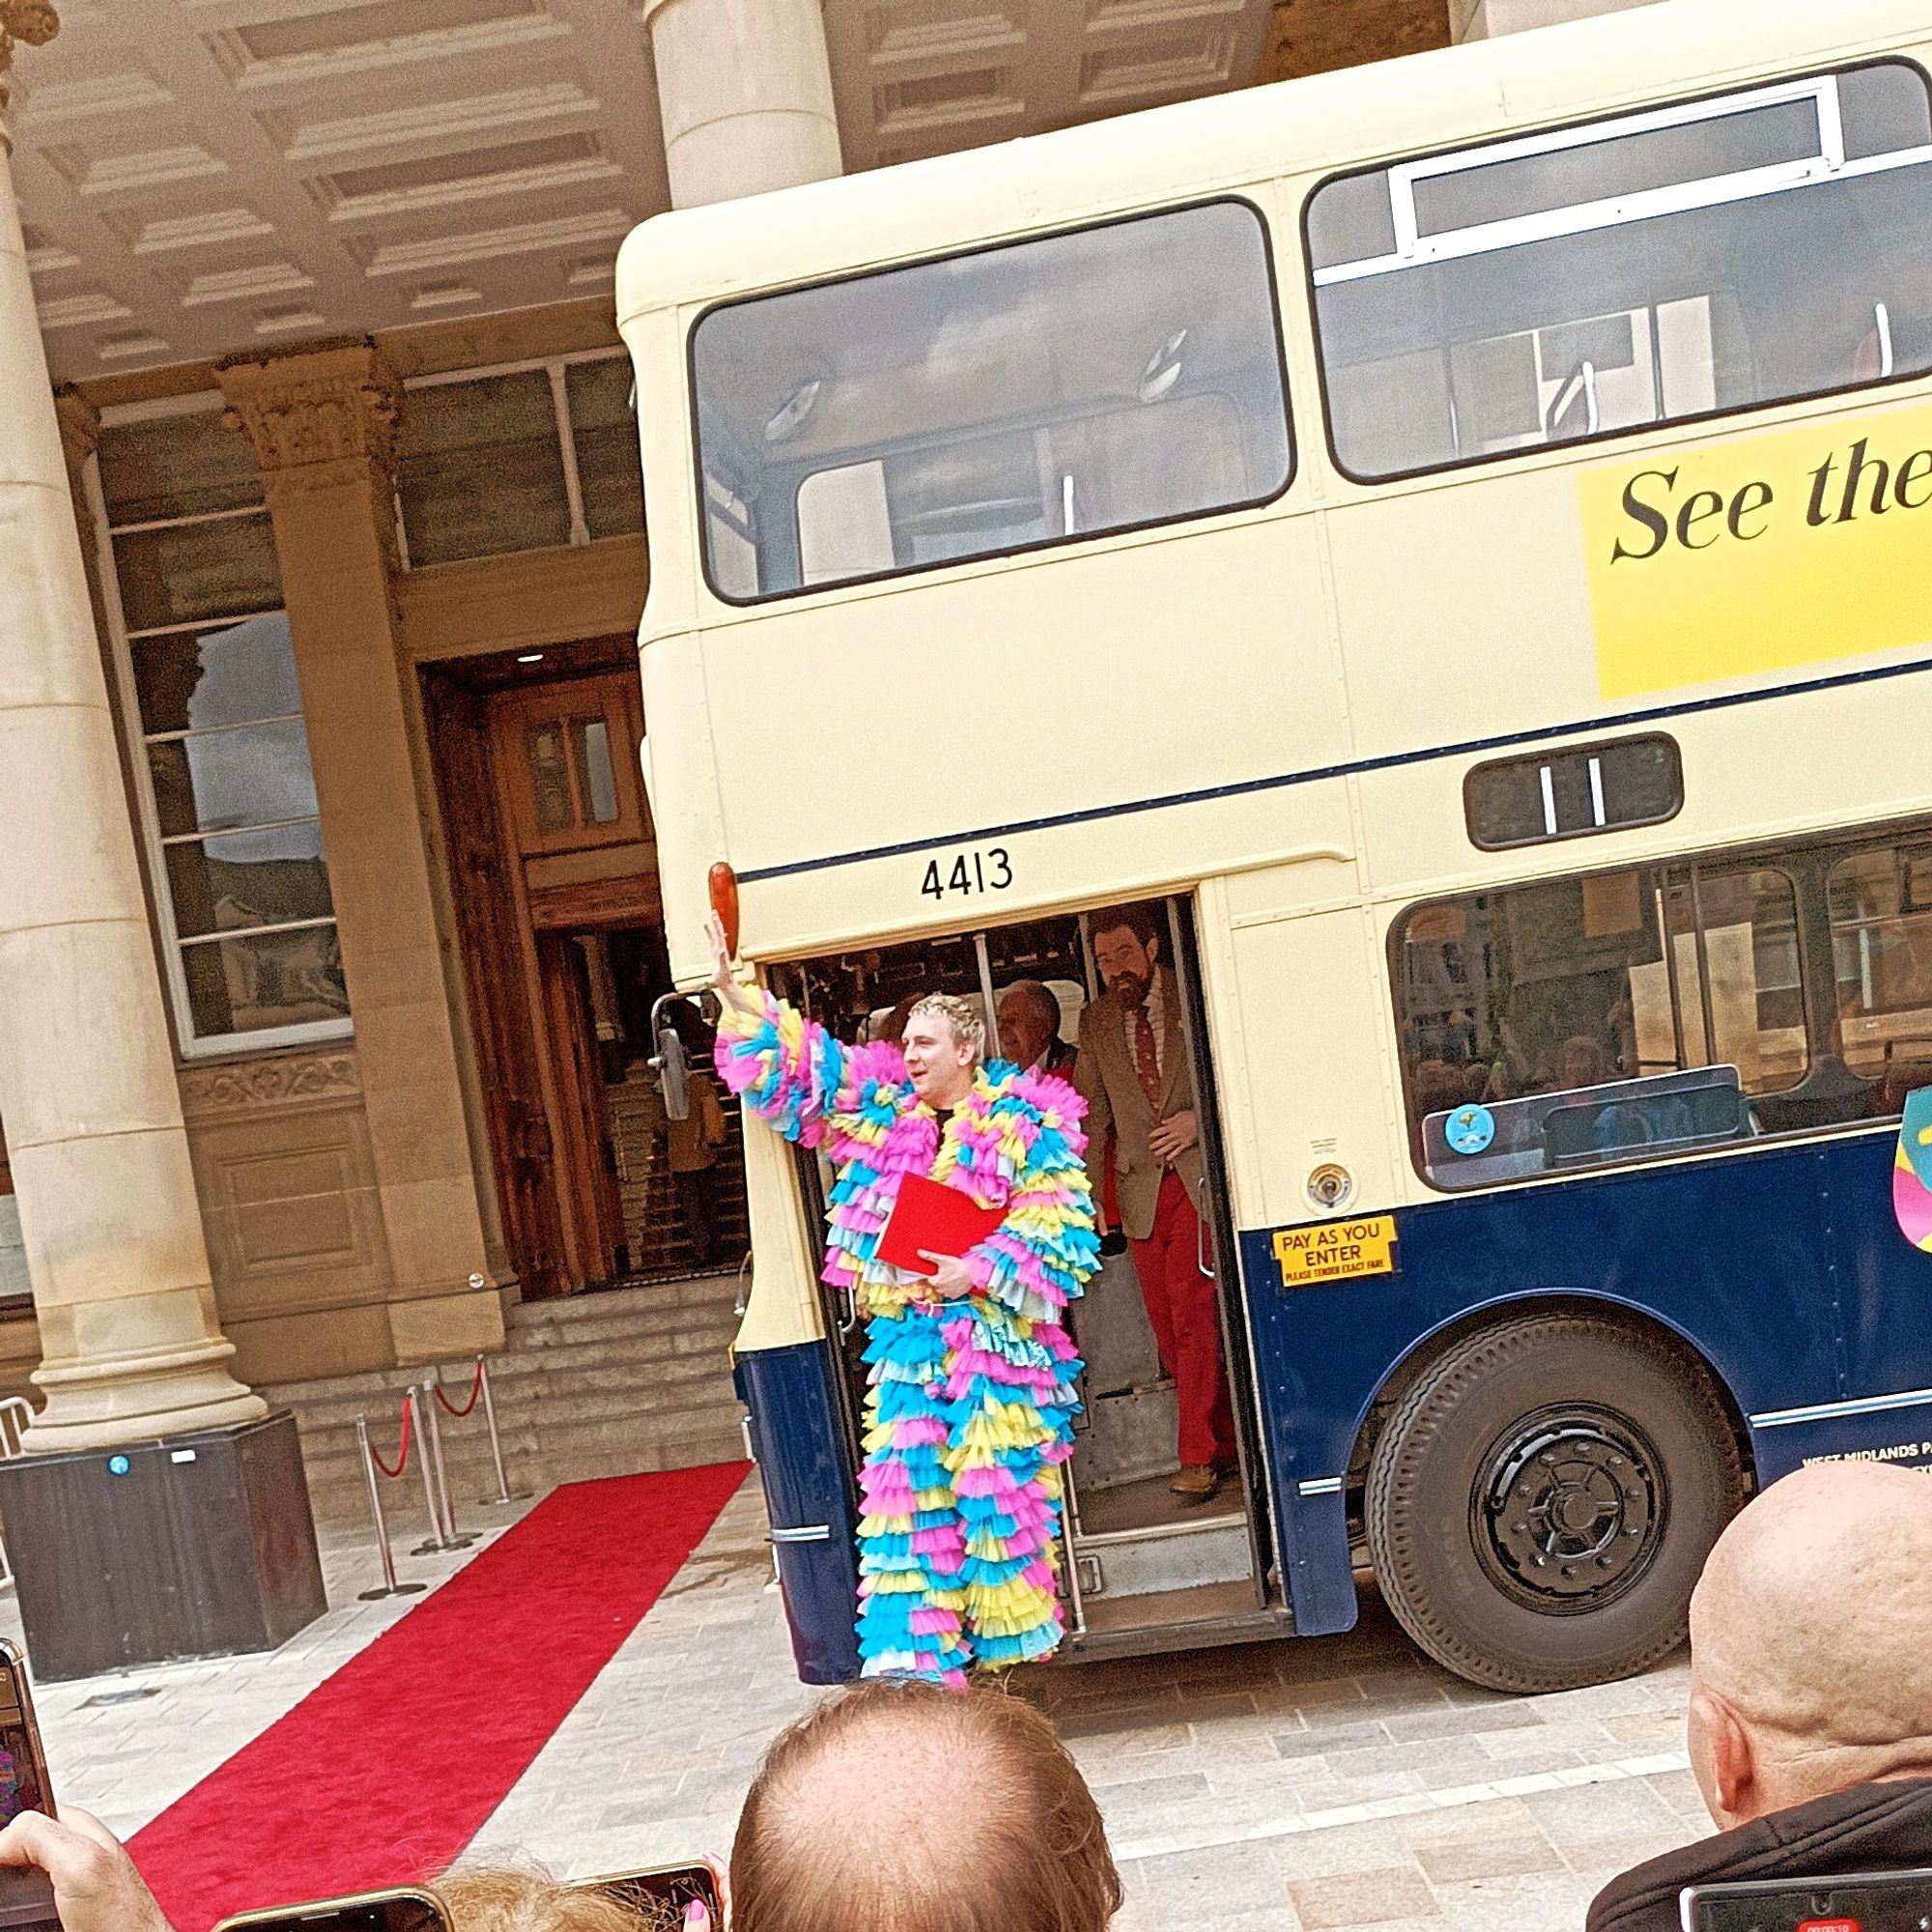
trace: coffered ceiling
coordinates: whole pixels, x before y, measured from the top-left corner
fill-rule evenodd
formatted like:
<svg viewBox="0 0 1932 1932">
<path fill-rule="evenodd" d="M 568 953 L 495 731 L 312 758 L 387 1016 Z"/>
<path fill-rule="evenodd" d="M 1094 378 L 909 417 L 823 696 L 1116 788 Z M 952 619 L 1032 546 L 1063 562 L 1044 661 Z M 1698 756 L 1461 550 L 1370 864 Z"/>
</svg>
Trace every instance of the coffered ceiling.
<svg viewBox="0 0 1932 1932">
<path fill-rule="evenodd" d="M 59 381 L 351 333 L 593 296 L 608 288 L 620 237 L 668 200 L 655 79 L 638 0 L 62 0 L 60 36 L 16 59 L 14 162 L 43 335 Z M 825 17 L 847 168 L 873 167 L 1247 84 L 1258 74 L 1272 10 L 1268 0 L 827 0 Z"/>
</svg>

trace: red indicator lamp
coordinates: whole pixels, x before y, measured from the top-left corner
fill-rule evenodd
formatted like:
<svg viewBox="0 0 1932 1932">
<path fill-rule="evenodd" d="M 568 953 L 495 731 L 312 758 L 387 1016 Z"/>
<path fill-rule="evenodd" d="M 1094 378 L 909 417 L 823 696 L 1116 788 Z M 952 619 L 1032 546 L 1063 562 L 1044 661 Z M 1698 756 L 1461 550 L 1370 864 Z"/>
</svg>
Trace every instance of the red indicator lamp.
<svg viewBox="0 0 1932 1932">
<path fill-rule="evenodd" d="M 727 956 L 735 958 L 738 952 L 740 923 L 739 890 L 735 873 L 730 864 L 721 861 L 711 867 L 709 874 L 709 892 L 710 903 L 723 930 Z"/>
</svg>

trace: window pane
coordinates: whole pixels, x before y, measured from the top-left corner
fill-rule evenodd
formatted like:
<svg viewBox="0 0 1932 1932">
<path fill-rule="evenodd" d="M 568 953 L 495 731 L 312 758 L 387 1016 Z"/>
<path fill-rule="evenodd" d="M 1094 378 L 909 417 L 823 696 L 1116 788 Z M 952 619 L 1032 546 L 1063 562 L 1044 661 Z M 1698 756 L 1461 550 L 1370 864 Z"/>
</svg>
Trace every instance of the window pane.
<svg viewBox="0 0 1932 1932">
<path fill-rule="evenodd" d="M 328 916 L 332 906 L 319 823 L 309 821 L 296 825 L 242 833 L 166 846 L 165 863 L 177 931 L 186 937 Z"/>
<path fill-rule="evenodd" d="M 281 603 L 277 559 L 267 511 L 255 515 L 120 535 L 113 540 L 124 615 L 128 630 L 134 631 L 272 609 Z"/>
<path fill-rule="evenodd" d="M 263 500 L 262 481 L 245 440 L 223 425 L 220 408 L 195 413 L 101 427 L 99 444 L 99 472 L 109 524 L 115 526 L 232 509 Z"/>
<path fill-rule="evenodd" d="M 1872 1111 L 1881 1119 L 1900 1113 L 1906 1094 L 1932 1083 L 1932 844 L 1864 852 L 1840 862 L 1832 871 L 1829 884 L 1840 1051 L 1851 1071 L 1875 1084 Z"/>
<path fill-rule="evenodd" d="M 1426 1175 L 1440 1187 L 1466 1187 L 1747 1137 L 1754 1129 L 1746 1096 L 1777 1094 L 1804 1079 L 1808 1066 L 1798 960 L 1794 888 L 1783 873 L 1763 868 L 1722 872 L 1684 867 L 1544 882 L 1416 909 L 1399 925 L 1395 948 L 1398 1011 L 1412 1134 Z"/>
<path fill-rule="evenodd" d="M 349 1010 L 336 930 L 329 924 L 288 932 L 218 939 L 184 946 L 181 951 L 195 1036 L 199 1037 L 343 1019 Z"/>
<path fill-rule="evenodd" d="M 1318 272 L 1318 330 L 1337 455 L 1350 474 L 1372 479 L 1678 418 L 1725 412 L 1932 369 L 1932 165 L 1918 159 L 1761 195 L 1350 276 L 1333 264 Z M 1667 150 L 1588 142 L 1562 156 L 1566 196 L 1588 201 L 1622 190 Z M 1874 112 L 1893 138 L 1921 139 L 1926 87 L 1911 69 L 1897 82 L 1846 89 L 1841 102 L 1849 138 L 1869 134 L 1860 116 Z M 1365 235 L 1360 181 L 1323 185 L 1310 200 L 1310 236 Z M 1698 139 L 1722 150 L 1755 116 L 1738 115 L 1673 134 L 1679 180 L 1691 185 L 1710 170 L 1691 158 Z M 1467 198 L 1442 213 L 1462 220 L 1507 211 Z M 1448 178 L 1477 198 L 1502 167 Z M 1543 193 L 1513 174 L 1507 191 L 1528 206 Z M 1899 112 L 1898 89 L 1910 85 L 1921 105 L 1918 117 Z M 1347 190 L 1336 219 L 1321 214 L 1323 198 Z M 1547 176 L 1559 156 L 1536 159 Z"/>
<path fill-rule="evenodd" d="M 570 829 L 577 823 L 561 723 L 553 719 L 529 729 L 527 743 L 537 822 L 540 831 L 551 832 Z"/>
<path fill-rule="evenodd" d="M 1493 761 L 1473 767 L 1464 779 L 1464 810 L 1472 842 L 1486 850 L 1577 837 L 1669 819 L 1683 805 L 1682 768 L 1677 747 L 1667 736 L 1657 734 L 1540 755 Z"/>
<path fill-rule="evenodd" d="M 409 389 L 400 429 L 398 483 L 411 563 L 420 565 L 569 543 L 570 520 L 561 451 L 549 376 L 543 369 Z"/>
<path fill-rule="evenodd" d="M 638 423 L 630 403 L 632 372 L 628 356 L 566 366 L 565 379 L 584 517 L 591 539 L 640 531 L 644 524 Z"/>
<path fill-rule="evenodd" d="M 287 617 L 280 611 L 219 630 L 132 640 L 130 648 L 143 729 L 152 734 L 299 715 L 302 708 Z"/>
<path fill-rule="evenodd" d="M 213 831 L 316 816 L 318 810 L 304 725 L 295 722 L 250 728 L 212 732 L 149 746 L 149 761 L 162 835 Z"/>
<path fill-rule="evenodd" d="M 1413 184 L 1417 233 L 1424 236 L 1819 156 L 1820 138 L 1815 99 L 1776 103 L 1695 122 L 1419 179 Z"/>
<path fill-rule="evenodd" d="M 600 719 L 572 721 L 573 747 L 581 778 L 584 822 L 594 824 L 611 823 L 619 816 L 607 723 Z"/>
<path fill-rule="evenodd" d="M 1290 441 L 1264 229 L 1254 210 L 1231 202 L 1166 213 L 725 306 L 699 319 L 693 345 L 706 497 L 719 509 L 707 523 L 707 564 L 714 586 L 736 595 L 750 574 L 762 595 L 1264 501 L 1287 484 Z"/>
</svg>

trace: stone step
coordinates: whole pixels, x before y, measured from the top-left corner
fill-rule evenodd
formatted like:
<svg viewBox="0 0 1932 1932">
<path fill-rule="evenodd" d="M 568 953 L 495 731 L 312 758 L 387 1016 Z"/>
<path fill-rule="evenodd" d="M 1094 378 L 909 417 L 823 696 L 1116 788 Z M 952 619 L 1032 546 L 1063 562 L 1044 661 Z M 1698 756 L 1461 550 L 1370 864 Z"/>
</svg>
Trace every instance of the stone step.
<svg viewBox="0 0 1932 1932">
<path fill-rule="evenodd" d="M 526 1491 L 587 1477 L 686 1466 L 742 1456 L 741 1411 L 730 1383 L 728 1350 L 736 1330 L 736 1279 L 711 1277 L 515 1307 L 506 1316 L 506 1347 L 488 1357 L 491 1387 L 511 1488 Z M 355 1424 L 365 1417 L 378 1454 L 392 1456 L 400 1434 L 402 1392 L 426 1371 L 395 1369 L 264 1389 L 270 1401 L 294 1409 L 300 1431 L 312 1502 L 320 1520 L 338 1521 L 366 1518 L 369 1503 Z M 481 1406 L 468 1418 L 440 1415 L 445 1459 L 459 1504 L 496 1491 Z M 423 1507 L 419 1476 L 413 1471 L 384 1489 L 384 1507 L 399 1521 L 412 1522 Z M 444 1364 L 443 1387 L 454 1404 L 468 1400 L 470 1384 L 464 1363 Z"/>
</svg>

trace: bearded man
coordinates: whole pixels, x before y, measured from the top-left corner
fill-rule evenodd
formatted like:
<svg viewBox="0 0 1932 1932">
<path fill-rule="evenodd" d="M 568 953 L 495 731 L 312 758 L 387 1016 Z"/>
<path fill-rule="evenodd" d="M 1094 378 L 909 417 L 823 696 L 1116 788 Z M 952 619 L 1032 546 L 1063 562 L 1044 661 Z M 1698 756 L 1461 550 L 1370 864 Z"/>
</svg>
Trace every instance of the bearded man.
<svg viewBox="0 0 1932 1932">
<path fill-rule="evenodd" d="M 1065 1080 L 997 1062 L 981 1065 L 984 1024 L 967 1002 L 936 993 L 912 1006 L 902 1043 L 847 1044 L 768 993 L 759 1000 L 735 978 L 721 926 L 712 922 L 714 982 L 723 1006 L 715 1060 L 722 1078 L 757 1117 L 789 1139 L 823 1151 L 835 1166 L 823 1279 L 868 1317 L 858 1629 L 864 1674 L 915 1676 L 962 1685 L 968 1664 L 996 1667 L 1050 1655 L 1064 1633 L 1057 1589 L 1062 1464 L 1071 1454 L 1079 1363 L 1062 1317 L 1098 1264 L 1092 1202 L 1084 1166 L 1083 1100 Z M 983 1208 L 1005 1210 L 996 1230 L 958 1257 L 921 1250 L 929 1272 L 912 1274 L 878 1256 L 880 1234 L 908 1175 L 954 1187 Z"/>
<path fill-rule="evenodd" d="M 1114 1193 L 1161 1361 L 1177 1388 L 1179 1463 L 1169 1489 L 1185 1502 L 1206 1503 L 1237 1463 L 1232 1406 L 1222 1351 L 1215 1281 L 1202 1270 L 1202 1209 L 1205 1170 L 1178 980 L 1162 954 L 1163 927 L 1151 907 L 1129 906 L 1094 915 L 1091 923 L 1094 961 L 1106 990 L 1082 1011 L 1074 1080 L 1087 1101 L 1094 1144 L 1114 1138 Z"/>
</svg>

